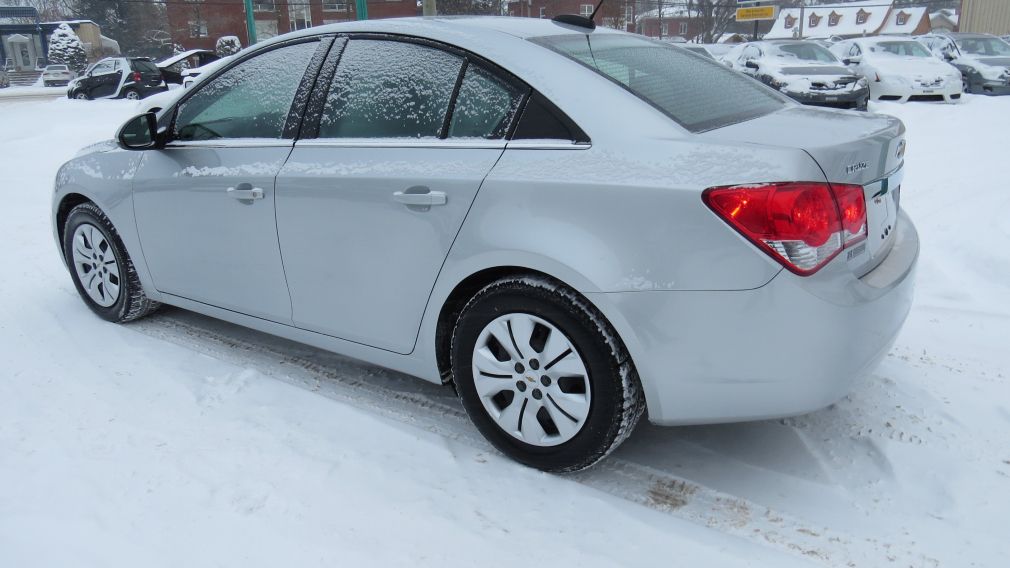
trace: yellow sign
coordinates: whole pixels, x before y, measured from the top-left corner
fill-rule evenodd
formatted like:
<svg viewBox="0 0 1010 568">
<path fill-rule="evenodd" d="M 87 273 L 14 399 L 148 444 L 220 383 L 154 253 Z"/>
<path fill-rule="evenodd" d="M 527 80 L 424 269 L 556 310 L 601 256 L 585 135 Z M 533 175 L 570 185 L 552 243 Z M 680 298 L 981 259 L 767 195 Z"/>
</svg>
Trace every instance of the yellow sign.
<svg viewBox="0 0 1010 568">
<path fill-rule="evenodd" d="M 737 8 L 736 13 L 736 21 L 774 20 L 776 18 L 777 6 L 760 6 L 758 7 L 745 7 Z"/>
</svg>

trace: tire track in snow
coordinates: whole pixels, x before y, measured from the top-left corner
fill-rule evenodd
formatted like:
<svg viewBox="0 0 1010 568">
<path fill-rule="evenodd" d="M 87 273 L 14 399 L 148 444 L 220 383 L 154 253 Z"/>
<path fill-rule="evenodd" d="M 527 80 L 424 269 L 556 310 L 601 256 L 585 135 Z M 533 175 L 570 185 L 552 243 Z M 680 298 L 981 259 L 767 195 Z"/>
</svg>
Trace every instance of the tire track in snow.
<svg viewBox="0 0 1010 568">
<path fill-rule="evenodd" d="M 451 389 L 335 354 L 179 309 L 165 308 L 160 313 L 130 324 L 126 328 L 238 366 L 253 368 L 260 373 L 353 406 L 492 453 L 497 453 L 475 430 Z M 646 463 L 625 459 L 618 451 L 590 470 L 566 476 L 577 482 L 633 503 L 732 535 L 796 554 L 828 566 L 939 566 L 938 562 L 894 543 L 840 533 L 823 526 L 815 526 L 762 505 L 694 483 Z"/>
</svg>

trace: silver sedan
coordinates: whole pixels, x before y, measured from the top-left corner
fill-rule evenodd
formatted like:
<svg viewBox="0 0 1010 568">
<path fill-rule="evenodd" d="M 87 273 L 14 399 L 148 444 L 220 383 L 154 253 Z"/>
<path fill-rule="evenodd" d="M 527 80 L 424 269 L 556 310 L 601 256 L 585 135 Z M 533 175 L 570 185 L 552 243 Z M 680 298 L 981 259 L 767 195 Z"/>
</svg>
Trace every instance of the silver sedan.
<svg viewBox="0 0 1010 568">
<path fill-rule="evenodd" d="M 278 37 L 243 52 L 162 106 L 126 123 L 115 140 L 86 149 L 58 171 L 52 214 L 55 237 L 81 297 L 98 316 L 117 322 L 133 321 L 168 303 L 455 387 L 474 424 L 498 449 L 524 463 L 549 471 L 572 471 L 592 465 L 624 441 L 644 413 L 659 425 L 740 421 L 806 413 L 832 403 L 887 353 L 909 311 L 919 241 L 913 224 L 899 208 L 905 138 L 900 120 L 872 114 L 807 108 L 705 57 L 635 35 L 570 23 L 515 18 L 369 20 L 318 27 Z"/>
</svg>

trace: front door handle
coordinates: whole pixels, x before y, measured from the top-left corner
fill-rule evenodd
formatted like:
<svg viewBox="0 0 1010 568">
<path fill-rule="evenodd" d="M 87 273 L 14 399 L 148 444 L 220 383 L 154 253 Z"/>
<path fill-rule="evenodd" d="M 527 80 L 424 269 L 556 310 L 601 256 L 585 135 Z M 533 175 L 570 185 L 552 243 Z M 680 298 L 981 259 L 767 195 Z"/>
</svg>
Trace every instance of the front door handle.
<svg viewBox="0 0 1010 568">
<path fill-rule="evenodd" d="M 436 191 L 431 191 L 421 186 L 417 186 L 409 188 L 405 191 L 398 191 L 393 194 L 395 200 L 403 204 L 411 206 L 429 207 L 436 205 L 445 205 L 447 202 L 447 197 L 444 192 Z"/>
<path fill-rule="evenodd" d="M 227 193 L 230 197 L 241 200 L 251 200 L 262 199 L 264 196 L 264 190 L 260 188 L 252 187 L 247 184 L 240 184 L 239 188 L 233 187 L 227 188 Z"/>
</svg>

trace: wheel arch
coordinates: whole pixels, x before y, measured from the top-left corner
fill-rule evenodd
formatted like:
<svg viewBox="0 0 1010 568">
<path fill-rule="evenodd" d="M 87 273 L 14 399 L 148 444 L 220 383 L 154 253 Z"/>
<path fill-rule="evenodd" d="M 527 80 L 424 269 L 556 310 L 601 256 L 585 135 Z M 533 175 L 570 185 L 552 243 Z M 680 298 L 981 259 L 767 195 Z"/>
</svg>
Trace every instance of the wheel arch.
<svg viewBox="0 0 1010 568">
<path fill-rule="evenodd" d="M 546 271 L 515 264 L 487 267 L 473 272 L 458 281 L 441 303 L 435 324 L 434 335 L 434 355 L 439 375 L 443 383 L 451 383 L 450 347 L 453 330 L 464 307 L 481 289 L 499 279 L 507 277 L 526 277 L 543 278 L 571 290 L 597 311 L 597 315 L 613 330 L 616 339 L 625 349 L 633 365 L 635 348 L 625 338 L 635 341 L 633 337 L 626 337 L 631 330 L 623 317 L 610 306 L 601 306 L 599 300 L 602 294 L 587 294 L 566 279 L 560 278 Z"/>
<path fill-rule="evenodd" d="M 70 192 L 62 197 L 55 211 L 55 229 L 60 251 L 65 253 L 63 245 L 64 241 L 64 237 L 65 225 L 70 212 L 73 208 L 84 203 L 92 203 L 99 207 L 92 199 L 80 193 Z"/>
</svg>

